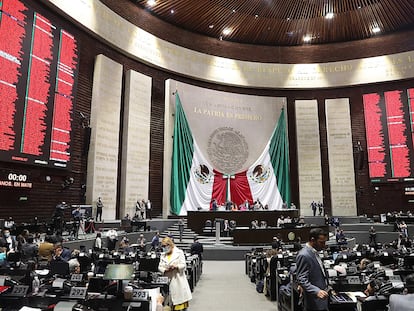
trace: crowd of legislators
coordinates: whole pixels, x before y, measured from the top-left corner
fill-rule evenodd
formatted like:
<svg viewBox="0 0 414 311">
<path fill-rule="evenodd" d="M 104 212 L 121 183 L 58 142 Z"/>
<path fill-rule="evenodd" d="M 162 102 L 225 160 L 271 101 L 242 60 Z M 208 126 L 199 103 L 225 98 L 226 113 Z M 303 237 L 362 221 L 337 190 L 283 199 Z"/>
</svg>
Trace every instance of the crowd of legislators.
<svg viewBox="0 0 414 311">
<path fill-rule="evenodd" d="M 210 210 L 213 211 L 221 210 L 232 211 L 252 211 L 269 210 L 269 208 L 268 204 L 264 204 L 260 201 L 259 197 L 256 201 L 250 202 L 248 201 L 250 200 L 245 200 L 242 204 L 238 205 L 236 203 L 229 200 L 229 201 L 219 203 L 216 199 L 212 199 L 210 206 Z M 282 209 L 296 209 L 296 205 L 292 202 L 288 208 L 287 202 L 283 202 L 282 207 Z"/>
</svg>

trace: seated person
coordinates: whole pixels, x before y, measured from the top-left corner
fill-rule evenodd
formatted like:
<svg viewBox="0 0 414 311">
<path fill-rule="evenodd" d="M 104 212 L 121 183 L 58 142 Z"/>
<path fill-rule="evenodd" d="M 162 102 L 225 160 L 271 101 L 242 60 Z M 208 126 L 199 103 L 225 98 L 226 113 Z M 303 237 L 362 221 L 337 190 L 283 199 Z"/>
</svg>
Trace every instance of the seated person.
<svg viewBox="0 0 414 311">
<path fill-rule="evenodd" d="M 78 260 L 79 259 L 73 258 L 68 261 L 69 266 L 69 270 L 71 274 L 80 274 L 81 272 L 80 264 Z"/>
<path fill-rule="evenodd" d="M 254 205 L 254 210 L 262 210 L 263 208 L 263 206 L 259 199 L 258 199 L 253 203 Z"/>
<path fill-rule="evenodd" d="M 389 302 L 389 311 L 403 311 L 401 310 L 407 311 L 414 310 L 414 274 L 411 274 L 406 277 L 405 282 L 405 295 L 395 294 L 390 295 Z"/>
<path fill-rule="evenodd" d="M 277 236 L 275 236 L 274 235 L 273 240 L 271 245 L 272 249 L 280 249 L 282 244 L 281 241 L 281 239 Z"/>
<path fill-rule="evenodd" d="M 62 247 L 64 246 L 60 243 L 56 243 L 54 246 L 52 260 L 58 260 L 69 261 L 71 257 L 71 253 L 69 249 Z"/>
<path fill-rule="evenodd" d="M 32 260 L 36 258 L 37 258 L 38 252 L 38 245 L 34 242 L 34 238 L 33 235 L 29 235 L 26 240 L 26 243 L 22 245 L 22 258 L 25 260 Z"/>
<path fill-rule="evenodd" d="M 379 279 L 372 279 L 368 284 L 366 290 L 365 288 L 364 293 L 367 297 L 371 296 L 375 296 L 375 294 L 377 294 L 382 284 L 382 281 Z"/>
<path fill-rule="evenodd" d="M 284 217 L 282 214 L 277 220 L 277 227 L 281 228 L 281 226 L 282 228 L 285 222 Z"/>
<path fill-rule="evenodd" d="M 336 238 L 336 242 L 340 245 L 346 244 L 347 242 L 346 236 L 345 235 L 342 229 L 337 229 Z"/>
<path fill-rule="evenodd" d="M 258 229 L 259 227 L 259 225 L 258 220 L 253 220 L 251 223 L 251 228 L 254 229 Z"/>
<path fill-rule="evenodd" d="M 267 222 L 265 221 L 261 221 L 260 224 L 260 228 L 267 228 Z"/>
<path fill-rule="evenodd" d="M 38 250 L 38 254 L 40 258 L 41 259 L 45 259 L 49 261 L 51 260 L 54 253 L 54 245 L 55 241 L 52 235 L 47 235 L 44 242 L 40 243 Z"/>
<path fill-rule="evenodd" d="M 367 258 L 362 258 L 358 266 L 359 270 L 361 271 L 365 271 L 368 267 L 369 264 L 371 264 L 371 260 Z"/>
<path fill-rule="evenodd" d="M 129 244 L 129 240 L 126 235 L 125 235 L 120 242 L 119 247 L 120 250 L 123 250 L 124 253 L 128 253 L 132 251 L 132 250 Z"/>
<path fill-rule="evenodd" d="M 137 239 L 138 249 L 140 251 L 145 251 L 146 240 L 143 234 L 140 234 L 139 238 Z"/>
</svg>

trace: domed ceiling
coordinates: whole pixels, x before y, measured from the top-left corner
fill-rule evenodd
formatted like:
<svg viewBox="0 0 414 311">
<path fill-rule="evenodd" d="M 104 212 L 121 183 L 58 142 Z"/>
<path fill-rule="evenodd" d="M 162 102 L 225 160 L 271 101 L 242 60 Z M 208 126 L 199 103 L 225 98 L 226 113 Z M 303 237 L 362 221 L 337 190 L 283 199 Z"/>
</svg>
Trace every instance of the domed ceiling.
<svg viewBox="0 0 414 311">
<path fill-rule="evenodd" d="M 184 29 L 221 40 L 258 45 L 279 46 L 290 46 L 308 44 L 319 44 L 357 40 L 408 30 L 414 29 L 414 0 L 131 0 L 136 5 L 163 20 L 169 23 Z"/>
</svg>

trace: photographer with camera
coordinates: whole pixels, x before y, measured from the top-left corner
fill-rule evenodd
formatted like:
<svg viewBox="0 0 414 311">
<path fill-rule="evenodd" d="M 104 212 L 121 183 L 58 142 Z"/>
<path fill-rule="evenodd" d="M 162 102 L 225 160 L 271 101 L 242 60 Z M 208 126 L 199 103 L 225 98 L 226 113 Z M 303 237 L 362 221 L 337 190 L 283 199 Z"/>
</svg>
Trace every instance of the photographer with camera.
<svg viewBox="0 0 414 311">
<path fill-rule="evenodd" d="M 81 218 L 82 220 L 82 215 L 80 211 L 80 207 L 78 207 L 72 211 L 73 225 L 72 231 L 71 234 L 72 235 L 74 239 L 78 239 L 78 235 L 80 226 Z"/>
<path fill-rule="evenodd" d="M 65 225 L 64 216 L 64 211 L 67 207 L 67 205 L 63 200 L 62 202 L 57 204 L 55 208 L 55 210 L 52 216 L 52 224 L 53 228 L 52 229 L 52 233 L 58 236 L 61 236 Z"/>
</svg>

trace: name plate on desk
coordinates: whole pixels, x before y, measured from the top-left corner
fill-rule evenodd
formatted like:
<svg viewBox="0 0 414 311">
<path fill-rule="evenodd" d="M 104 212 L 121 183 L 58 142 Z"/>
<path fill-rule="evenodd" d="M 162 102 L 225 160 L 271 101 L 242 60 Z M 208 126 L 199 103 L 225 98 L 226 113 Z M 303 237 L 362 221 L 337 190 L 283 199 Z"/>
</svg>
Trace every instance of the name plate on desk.
<svg viewBox="0 0 414 311">
<path fill-rule="evenodd" d="M 27 294 L 29 287 L 30 286 L 24 285 L 15 285 L 12 290 L 12 292 L 8 295 L 10 296 L 19 297 L 23 297 Z"/>
<path fill-rule="evenodd" d="M 81 282 L 83 278 L 83 275 L 81 274 L 72 274 L 71 277 L 71 281 L 74 282 Z"/>
<path fill-rule="evenodd" d="M 156 279 L 156 283 L 163 284 L 168 284 L 169 280 L 169 278 L 165 276 L 161 276 Z"/>
<path fill-rule="evenodd" d="M 132 299 L 135 300 L 148 300 L 148 292 L 144 290 L 138 289 L 134 289 L 133 292 Z"/>
<path fill-rule="evenodd" d="M 85 287 L 72 287 L 69 296 L 70 298 L 79 299 L 85 299 L 87 292 L 87 288 Z"/>
</svg>

